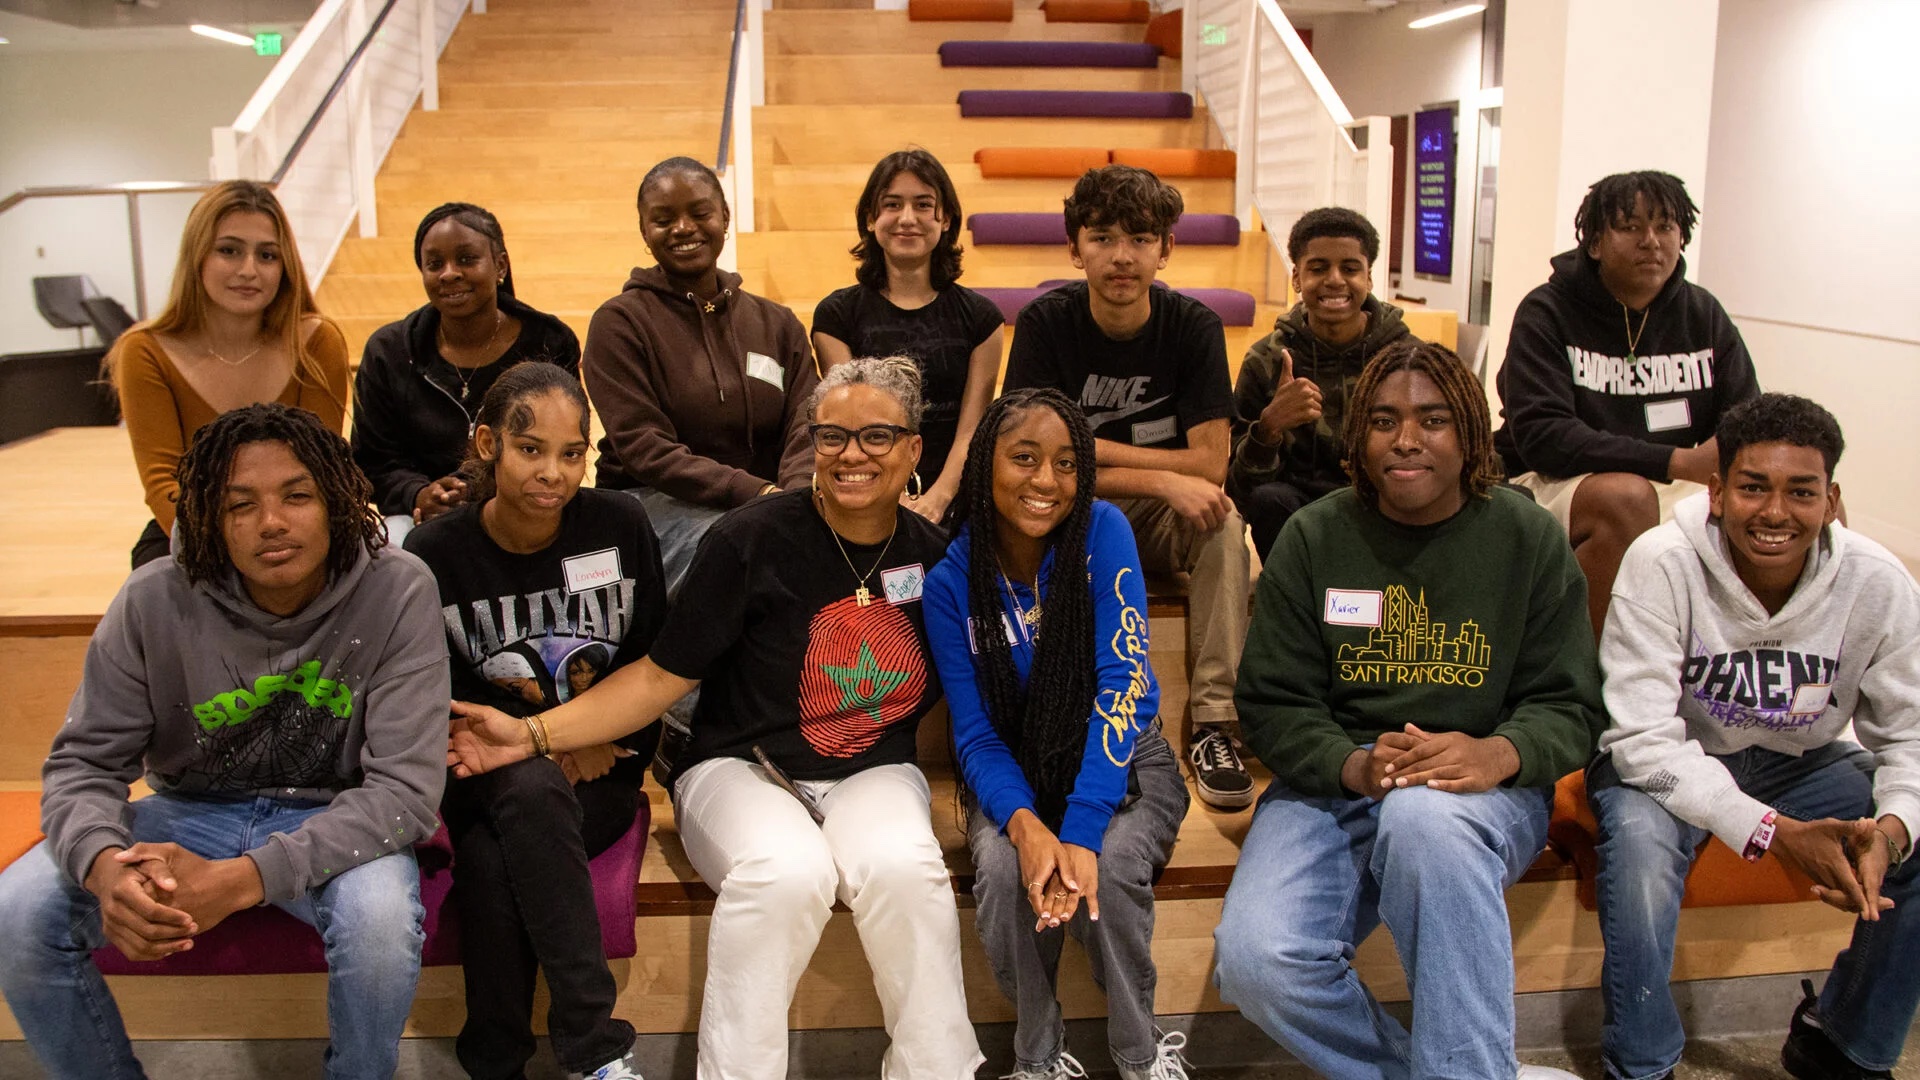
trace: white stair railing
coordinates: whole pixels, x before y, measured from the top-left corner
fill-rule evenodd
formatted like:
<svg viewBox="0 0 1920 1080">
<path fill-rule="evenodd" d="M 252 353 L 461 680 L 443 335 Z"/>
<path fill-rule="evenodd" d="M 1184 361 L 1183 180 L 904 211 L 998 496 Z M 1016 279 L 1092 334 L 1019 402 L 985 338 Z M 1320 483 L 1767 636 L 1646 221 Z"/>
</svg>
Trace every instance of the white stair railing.
<svg viewBox="0 0 1920 1080">
<path fill-rule="evenodd" d="M 324 0 L 231 126 L 213 129 L 213 179 L 247 178 L 271 182 L 289 217 L 309 280 L 317 285 L 355 220 L 361 237 L 378 235 L 374 177 L 417 99 L 427 111 L 438 109 L 437 58 L 469 5 L 469 0 Z M 485 13 L 485 0 L 470 0 L 473 12 Z"/>
<path fill-rule="evenodd" d="M 1355 120 L 1274 0 L 1188 0 L 1183 18 L 1183 83 L 1202 98 L 1224 144 L 1236 152 L 1235 210 L 1244 229 L 1252 227 L 1255 210 L 1266 224 L 1272 241 L 1283 260 L 1285 232 L 1303 212 L 1321 206 L 1343 206 L 1359 211 L 1384 232 L 1390 223 L 1393 164 L 1388 118 L 1375 116 Z"/>
</svg>

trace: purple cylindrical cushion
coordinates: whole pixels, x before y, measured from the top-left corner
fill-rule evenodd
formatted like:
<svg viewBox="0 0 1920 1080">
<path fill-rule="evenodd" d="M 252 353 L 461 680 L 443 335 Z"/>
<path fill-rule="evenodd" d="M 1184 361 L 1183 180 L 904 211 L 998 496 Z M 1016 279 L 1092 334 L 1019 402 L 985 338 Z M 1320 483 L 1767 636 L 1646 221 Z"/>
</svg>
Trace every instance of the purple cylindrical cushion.
<svg viewBox="0 0 1920 1080">
<path fill-rule="evenodd" d="M 1005 324 L 1010 325 L 1015 323 L 1020 312 L 1026 305 L 1048 290 L 1040 288 L 1003 287 L 975 287 L 972 291 L 992 301 L 1000 309 Z"/>
<path fill-rule="evenodd" d="M 1180 288 L 1177 292 L 1203 303 L 1219 316 L 1225 326 L 1253 326 L 1256 303 L 1252 295 L 1240 290 L 1224 288 Z"/>
<path fill-rule="evenodd" d="M 1040 245 L 1065 243 L 1067 239 L 1063 214 L 1049 212 L 993 212 L 970 215 L 967 222 L 976 245 Z M 1235 245 L 1239 242 L 1239 223 L 1232 214 L 1190 214 L 1182 217 L 1172 232 L 1177 244 L 1206 246 Z"/>
<path fill-rule="evenodd" d="M 1141 43 L 1117 42 L 1018 41 L 965 40 L 943 42 L 938 50 L 943 67 L 1019 67 L 1156 68 L 1160 53 L 1158 46 Z"/>
<path fill-rule="evenodd" d="M 1190 118 L 1193 114 L 1193 101 L 1190 95 L 1177 92 L 1046 90 L 965 90 L 958 94 L 962 117 L 1011 116 L 1059 117 Z"/>
</svg>

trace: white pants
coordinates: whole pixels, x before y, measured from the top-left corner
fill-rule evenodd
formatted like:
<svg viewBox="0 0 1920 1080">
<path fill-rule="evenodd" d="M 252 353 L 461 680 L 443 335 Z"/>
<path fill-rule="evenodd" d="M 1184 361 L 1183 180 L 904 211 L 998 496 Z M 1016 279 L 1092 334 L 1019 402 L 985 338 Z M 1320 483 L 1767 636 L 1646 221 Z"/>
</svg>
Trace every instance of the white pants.
<svg viewBox="0 0 1920 1080">
<path fill-rule="evenodd" d="M 817 945 L 836 897 L 849 907 L 870 967 L 891 1043 L 880 1068 L 884 1080 L 970 1080 L 983 1059 L 968 1015 L 961 969 L 958 918 L 949 874 L 931 827 L 929 786 L 913 764 L 880 765 L 840 781 L 800 783 L 818 799 L 827 822 L 817 827 L 798 801 L 768 780 L 762 768 L 736 758 L 709 759 L 687 772 L 676 785 L 677 824 L 688 858 L 717 896 L 710 924 L 706 975 L 698 1039 L 698 1076 L 703 1080 L 779 1080 L 787 1075 L 788 1011 L 799 980 Z"/>
</svg>

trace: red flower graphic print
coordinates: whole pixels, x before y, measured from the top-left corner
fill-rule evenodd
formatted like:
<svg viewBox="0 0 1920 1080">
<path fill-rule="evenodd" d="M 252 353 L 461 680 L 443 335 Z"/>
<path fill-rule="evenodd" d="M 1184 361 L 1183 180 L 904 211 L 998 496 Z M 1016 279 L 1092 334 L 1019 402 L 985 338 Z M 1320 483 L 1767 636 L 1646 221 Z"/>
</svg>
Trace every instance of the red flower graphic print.
<svg viewBox="0 0 1920 1080">
<path fill-rule="evenodd" d="M 884 601 L 861 608 L 850 596 L 820 609 L 811 621 L 799 689 L 800 730 L 808 745 L 823 757 L 850 758 L 870 748 L 890 726 L 915 714 L 927 686 L 927 659 L 910 619 L 897 607 Z"/>
</svg>

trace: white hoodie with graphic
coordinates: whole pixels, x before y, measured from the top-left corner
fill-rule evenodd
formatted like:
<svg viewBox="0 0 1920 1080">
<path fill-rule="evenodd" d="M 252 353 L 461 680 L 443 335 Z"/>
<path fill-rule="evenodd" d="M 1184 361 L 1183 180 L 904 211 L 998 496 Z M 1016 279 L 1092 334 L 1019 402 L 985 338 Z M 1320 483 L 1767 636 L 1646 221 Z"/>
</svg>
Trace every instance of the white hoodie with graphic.
<svg viewBox="0 0 1920 1080">
<path fill-rule="evenodd" d="M 1851 719 L 1857 740 L 1875 756 L 1875 816 L 1895 814 L 1913 836 L 1920 836 L 1920 587 L 1897 558 L 1879 544 L 1836 523 L 1824 532 L 1786 605 L 1771 617 L 1738 576 L 1718 522 L 1710 520 L 1707 494 L 1681 501 L 1671 522 L 1643 534 L 1628 549 L 1617 577 L 1600 649 L 1609 726 L 1599 741 L 1626 783 L 1647 792 L 1677 818 L 1710 831 L 1736 852 L 1741 851 L 1770 807 L 1740 791 L 1728 770 L 1714 757 L 1756 746 L 1796 756 L 1836 740 Z"/>
</svg>

